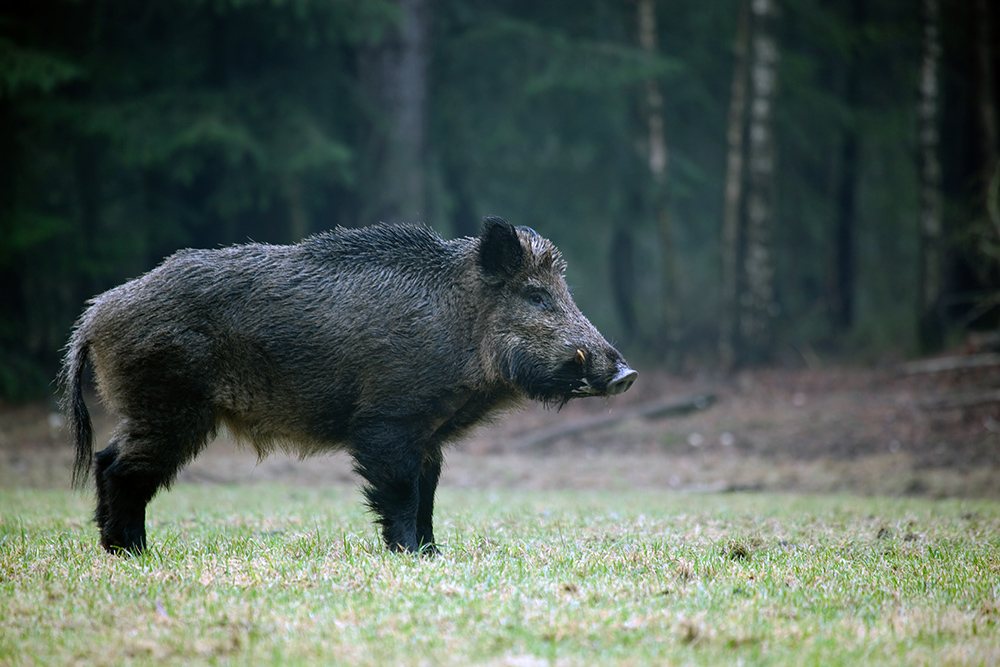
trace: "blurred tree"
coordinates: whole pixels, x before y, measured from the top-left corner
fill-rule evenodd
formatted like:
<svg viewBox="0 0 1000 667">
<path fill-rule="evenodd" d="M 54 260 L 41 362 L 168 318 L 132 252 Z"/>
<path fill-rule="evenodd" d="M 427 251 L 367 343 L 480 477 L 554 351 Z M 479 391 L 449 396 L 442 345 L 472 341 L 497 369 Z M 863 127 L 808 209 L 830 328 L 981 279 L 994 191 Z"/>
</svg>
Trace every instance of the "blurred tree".
<svg viewBox="0 0 1000 667">
<path fill-rule="evenodd" d="M 921 349 L 926 352 L 937 350 L 943 343 L 942 301 L 942 233 L 941 168 L 939 158 L 939 72 L 941 55 L 940 34 L 940 13 L 937 0 L 922 0 L 923 37 L 919 92 L 918 166 L 920 178 L 920 256 L 918 318 L 918 332 Z"/>
<path fill-rule="evenodd" d="M 374 108 L 374 128 L 365 153 L 370 165 L 363 181 L 363 197 L 367 201 L 358 224 L 376 220 L 393 223 L 426 219 L 426 130 L 428 47 L 428 35 L 432 2 L 428 0 L 395 0 L 399 19 L 384 39 L 370 44 L 362 50 L 360 74 Z"/>
<path fill-rule="evenodd" d="M 857 203 L 857 189 L 861 141 L 859 124 L 861 63 L 860 50 L 865 21 L 865 0 L 850 0 L 845 11 L 846 52 L 843 62 L 835 76 L 842 80 L 835 84 L 846 108 L 847 120 L 844 124 L 836 165 L 835 185 L 836 211 L 832 248 L 833 256 L 829 295 L 831 322 L 834 331 L 839 334 L 848 333 L 854 322 L 854 305 L 856 282 L 855 259 L 855 231 Z"/>
<path fill-rule="evenodd" d="M 777 80 L 778 48 L 773 29 L 776 8 L 771 0 L 752 0 L 751 5 L 751 31 L 749 56 L 750 98 L 747 139 L 747 181 L 745 207 L 746 227 L 745 245 L 742 258 L 746 281 L 739 299 L 741 305 L 739 328 L 742 348 L 739 356 L 746 362 L 757 363 L 770 361 L 773 350 L 773 320 L 777 312 L 774 289 L 775 262 L 773 237 L 775 224 L 777 151 L 774 129 Z"/>
<path fill-rule="evenodd" d="M 724 314 L 720 348 L 720 360 L 724 368 L 770 361 L 773 348 L 773 320 L 777 312 L 774 288 L 775 264 L 774 252 L 776 145 L 774 125 L 777 84 L 778 49 L 773 27 L 776 8 L 770 0 L 754 0 L 741 6 L 736 42 L 728 134 L 727 182 L 724 202 L 722 234 L 724 308 L 731 309 Z"/>
<path fill-rule="evenodd" d="M 739 16 L 735 40 L 733 44 L 733 61 L 729 111 L 726 130 L 727 146 L 727 156 L 721 230 L 721 288 L 722 292 L 718 354 L 720 367 L 725 372 L 731 371 L 737 363 L 737 325 L 739 310 L 738 298 L 740 281 L 739 276 L 744 176 L 747 84 L 748 74 L 747 55 L 750 33 L 749 0 L 739 0 L 738 7 Z"/>
<path fill-rule="evenodd" d="M 636 312 L 636 281 L 635 274 L 636 268 L 634 240 L 630 228 L 621 222 L 615 226 L 610 246 L 609 270 L 612 286 L 612 297 L 623 329 L 624 339 L 627 343 L 634 343 L 638 336 L 639 330 Z"/>
<path fill-rule="evenodd" d="M 972 325 L 989 312 L 994 312 L 993 322 L 1000 322 L 995 314 L 1000 308 L 1000 239 L 1000 132 L 998 126 L 996 73 L 995 63 L 997 54 L 994 38 L 994 26 L 998 14 L 987 0 L 973 0 L 973 20 L 975 32 L 977 74 L 975 88 L 979 132 L 980 162 L 979 174 L 974 185 L 976 215 L 971 229 L 977 250 L 975 262 L 978 266 L 981 283 L 987 286 L 986 294 L 980 298 L 971 313 L 965 315 L 964 321 Z"/>
<path fill-rule="evenodd" d="M 973 18 L 976 30 L 976 56 L 978 68 L 978 75 L 976 81 L 976 94 L 981 138 L 981 164 L 980 187 L 984 215 L 1000 240 L 1000 213 L 995 206 L 989 204 L 990 196 L 1000 190 L 1000 138 L 998 134 L 998 125 L 994 63 L 996 58 L 996 52 L 993 31 L 994 14 L 991 10 L 991 3 L 986 0 L 973 0 L 974 13 Z"/>
<path fill-rule="evenodd" d="M 664 103 L 662 87 L 656 78 L 650 77 L 645 82 L 644 112 L 647 132 L 645 153 L 652 183 L 651 207 L 657 223 L 656 227 L 659 241 L 661 295 L 660 299 L 661 317 L 659 343 L 665 350 L 666 367 L 677 370 L 680 358 L 679 344 L 681 339 L 681 329 L 677 288 L 675 236 L 670 208 L 669 155 L 665 134 Z M 638 0 L 636 6 L 639 47 L 647 54 L 653 56 L 658 53 L 656 10 L 654 0 Z"/>
</svg>

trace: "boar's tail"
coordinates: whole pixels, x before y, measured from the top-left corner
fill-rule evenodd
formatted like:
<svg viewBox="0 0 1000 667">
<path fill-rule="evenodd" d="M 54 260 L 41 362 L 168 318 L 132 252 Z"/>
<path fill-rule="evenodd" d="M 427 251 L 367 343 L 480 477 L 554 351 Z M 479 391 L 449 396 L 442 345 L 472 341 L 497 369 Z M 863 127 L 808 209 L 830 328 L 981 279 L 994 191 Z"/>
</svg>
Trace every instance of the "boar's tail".
<svg viewBox="0 0 1000 667">
<path fill-rule="evenodd" d="M 62 405 L 67 418 L 69 427 L 74 436 L 76 450 L 73 474 L 73 486 L 80 487 L 86 482 L 92 465 L 94 433 L 90 416 L 83 394 L 83 377 L 90 348 L 89 344 L 78 329 L 69 343 L 63 367 L 60 374 L 60 382 L 63 392 Z"/>
</svg>

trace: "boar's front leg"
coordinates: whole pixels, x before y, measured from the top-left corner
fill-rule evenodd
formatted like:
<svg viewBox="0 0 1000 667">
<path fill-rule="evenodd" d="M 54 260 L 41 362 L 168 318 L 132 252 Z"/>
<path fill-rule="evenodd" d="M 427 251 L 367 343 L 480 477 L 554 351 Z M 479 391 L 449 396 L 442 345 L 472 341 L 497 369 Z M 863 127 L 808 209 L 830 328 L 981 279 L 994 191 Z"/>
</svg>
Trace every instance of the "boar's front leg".
<svg viewBox="0 0 1000 667">
<path fill-rule="evenodd" d="M 424 471 L 424 451 L 412 428 L 376 423 L 355 429 L 351 437 L 351 453 L 355 461 L 355 469 L 368 483 L 364 490 L 368 506 L 376 514 L 376 521 L 381 527 L 384 541 L 390 550 L 418 553 L 423 542 L 418 534 L 418 513 L 422 522 L 426 520 L 425 534 L 430 537 L 430 514 L 433 504 L 426 506 L 427 516 L 422 515 L 421 491 L 426 488 L 432 495 L 441 466 L 431 465 L 427 476 L 421 475 Z"/>
<path fill-rule="evenodd" d="M 433 555 L 438 553 L 433 531 L 433 520 L 434 498 L 442 466 L 442 456 L 439 446 L 426 453 L 419 477 L 419 500 L 417 518 L 417 539 L 421 550 Z"/>
</svg>

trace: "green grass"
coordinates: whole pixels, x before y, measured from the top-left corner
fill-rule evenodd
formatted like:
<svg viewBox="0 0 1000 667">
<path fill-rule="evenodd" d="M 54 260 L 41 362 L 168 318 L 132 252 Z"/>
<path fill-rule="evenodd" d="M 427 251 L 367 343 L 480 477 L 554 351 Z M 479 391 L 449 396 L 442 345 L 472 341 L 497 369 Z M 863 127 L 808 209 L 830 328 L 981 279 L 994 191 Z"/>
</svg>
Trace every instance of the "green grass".
<svg viewBox="0 0 1000 667">
<path fill-rule="evenodd" d="M 386 554 L 354 491 L 265 485 L 228 487 L 179 485 L 153 502 L 147 520 L 152 550 L 137 560 L 102 554 L 89 515 L 92 501 L 80 493 L 18 490 L 0 491 L 0 664 L 272 664 L 712 665 L 998 664 L 1000 652 L 1000 503 L 771 495 L 696 495 L 633 493 L 443 491 L 439 498 L 438 536 L 446 544 L 442 557 L 425 559 Z"/>
</svg>

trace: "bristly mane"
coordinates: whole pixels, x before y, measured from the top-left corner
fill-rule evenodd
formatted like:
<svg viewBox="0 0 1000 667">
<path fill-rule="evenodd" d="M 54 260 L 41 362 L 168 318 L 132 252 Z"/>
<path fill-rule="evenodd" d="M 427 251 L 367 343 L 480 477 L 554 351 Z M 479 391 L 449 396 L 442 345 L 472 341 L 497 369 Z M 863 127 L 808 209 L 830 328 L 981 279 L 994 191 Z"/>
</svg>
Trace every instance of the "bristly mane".
<svg viewBox="0 0 1000 667">
<path fill-rule="evenodd" d="M 378 224 L 362 228 L 350 228 L 338 227 L 332 230 L 318 233 L 303 240 L 300 245 L 313 254 L 328 261 L 355 263 L 365 265 L 372 263 L 404 270 L 411 269 L 423 273 L 429 268 L 444 268 L 454 263 L 457 250 L 455 242 L 446 241 L 426 225 L 400 225 Z"/>
</svg>

